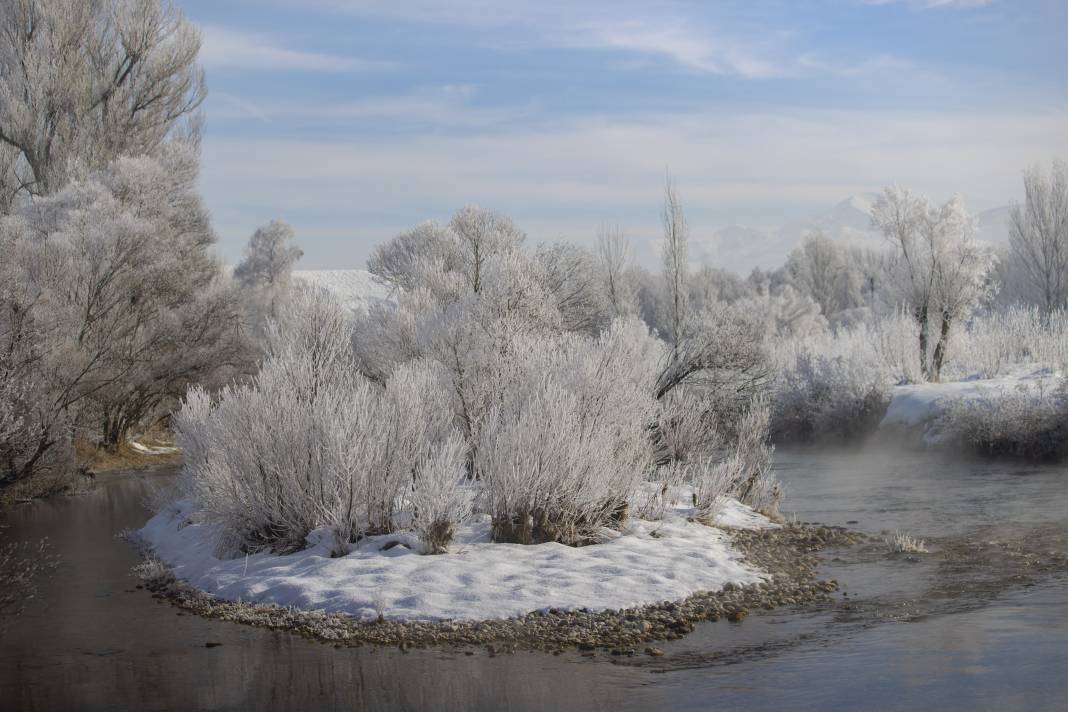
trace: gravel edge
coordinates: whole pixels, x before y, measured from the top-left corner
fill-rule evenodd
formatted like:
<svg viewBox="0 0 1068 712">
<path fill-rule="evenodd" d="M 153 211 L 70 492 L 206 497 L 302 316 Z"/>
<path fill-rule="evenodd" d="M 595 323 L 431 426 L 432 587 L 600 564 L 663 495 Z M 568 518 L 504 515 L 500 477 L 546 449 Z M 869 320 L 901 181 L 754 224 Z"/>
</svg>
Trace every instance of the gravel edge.
<svg viewBox="0 0 1068 712">
<path fill-rule="evenodd" d="M 557 653 L 576 648 L 589 654 L 600 648 L 614 655 L 633 655 L 647 643 L 683 638 L 701 621 L 741 621 L 752 611 L 830 600 L 830 593 L 838 589 L 836 580 L 817 580 L 818 552 L 828 546 L 849 546 L 865 540 L 865 535 L 838 527 L 791 523 L 779 529 L 753 530 L 725 529 L 745 562 L 766 573 L 766 581 L 744 586 L 729 584 L 719 591 L 697 593 L 679 601 L 609 611 L 559 610 L 536 611 L 517 618 L 479 621 L 406 622 L 382 620 L 365 623 L 347 615 L 269 605 L 228 601 L 216 598 L 181 581 L 148 549 L 142 546 L 143 562 L 133 570 L 153 596 L 199 616 L 277 630 L 285 630 L 339 647 L 369 645 L 397 646 L 401 649 L 450 646 L 485 648 L 490 654 L 534 650 Z M 644 648 L 648 655 L 663 654 L 655 647 Z"/>
</svg>

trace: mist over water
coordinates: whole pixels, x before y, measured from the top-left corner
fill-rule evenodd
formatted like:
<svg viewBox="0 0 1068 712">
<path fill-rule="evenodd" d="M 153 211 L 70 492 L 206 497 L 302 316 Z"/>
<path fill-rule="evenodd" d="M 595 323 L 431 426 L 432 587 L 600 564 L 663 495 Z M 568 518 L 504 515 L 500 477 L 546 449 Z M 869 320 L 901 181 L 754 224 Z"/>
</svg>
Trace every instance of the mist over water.
<svg viewBox="0 0 1068 712">
<path fill-rule="evenodd" d="M 1068 489 L 1068 467 L 987 461 L 889 446 L 825 449 L 780 448 L 775 466 L 787 489 L 783 510 L 803 521 L 849 526 L 875 538 L 850 549 L 825 551 L 824 575 L 839 580 L 843 591 L 832 604 L 754 613 L 741 624 L 702 624 L 688 638 L 662 646 L 665 657 L 584 658 L 579 653 L 492 655 L 483 650 L 338 649 L 295 636 L 190 616 L 138 589 L 130 571 L 138 555 L 115 534 L 148 519 L 145 498 L 150 486 L 174 475 L 166 470 L 101 476 L 97 489 L 84 496 L 35 502 L 4 515 L 4 537 L 14 541 L 48 536 L 62 561 L 60 572 L 41 582 L 40 594 L 4 634 L 0 655 L 0 699 L 11 709 L 516 709 L 850 709 L 1059 709 L 1068 689 L 1064 668 L 1068 655 Z M 926 540 L 930 555 L 887 554 L 882 532 L 901 531 Z"/>
</svg>

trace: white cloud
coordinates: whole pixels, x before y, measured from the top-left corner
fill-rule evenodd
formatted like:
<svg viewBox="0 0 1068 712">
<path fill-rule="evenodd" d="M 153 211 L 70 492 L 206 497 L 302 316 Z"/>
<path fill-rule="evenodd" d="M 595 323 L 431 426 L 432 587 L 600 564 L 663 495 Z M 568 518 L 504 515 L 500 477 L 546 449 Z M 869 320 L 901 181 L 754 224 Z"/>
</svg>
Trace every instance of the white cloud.
<svg viewBox="0 0 1068 712">
<path fill-rule="evenodd" d="M 562 0 L 522 1 L 503 3 L 492 0 L 413 0 L 401 3 L 378 0 L 317 0 L 316 5 L 328 11 L 405 21 L 478 28 L 477 41 L 487 46 L 569 48 L 615 51 L 642 57 L 666 59 L 685 70 L 755 79 L 795 76 L 817 70 L 789 48 L 792 33 L 763 23 L 745 28 L 727 20 L 717 24 L 715 4 L 710 3 L 696 8 L 674 1 L 594 0 L 578 3 Z M 633 62 L 614 64 L 619 68 L 644 66 Z M 279 0 L 291 4 L 295 0 Z"/>
<path fill-rule="evenodd" d="M 571 29 L 563 34 L 564 44 L 599 49 L 620 50 L 666 57 L 682 67 L 715 74 L 732 74 L 750 78 L 765 78 L 785 75 L 789 71 L 776 61 L 761 56 L 731 41 L 716 38 L 710 33 L 696 31 L 680 21 L 652 22 L 645 20 L 632 20 L 620 22 L 587 23 Z"/>
<path fill-rule="evenodd" d="M 621 221 L 639 242 L 656 234 L 661 180 L 665 164 L 676 174 L 695 235 L 732 223 L 770 225 L 824 210 L 852 194 L 896 182 L 941 199 L 959 191 L 973 210 L 994 207 L 1019 197 L 1021 168 L 1068 152 L 1068 112 L 977 115 L 923 113 L 798 111 L 787 114 L 724 115 L 712 112 L 621 121 L 585 120 L 555 127 L 469 135 L 372 136 L 348 142 L 207 140 L 204 151 L 204 193 L 234 256 L 254 226 L 276 215 L 292 219 L 302 233 L 309 266 L 359 266 L 374 244 L 425 218 L 446 218 L 457 207 L 473 201 L 509 212 L 535 241 L 565 236 L 587 240 L 598 221 Z"/>
<path fill-rule="evenodd" d="M 231 111 L 212 112 L 213 117 L 246 119 L 250 117 L 262 122 L 270 121 L 268 114 L 257 104 L 237 96 L 224 92 L 211 92 L 208 99 L 212 102 L 222 102 Z"/>
<path fill-rule="evenodd" d="M 250 116 L 261 121 L 295 119 L 316 119 L 335 128 L 356 121 L 365 121 L 379 128 L 385 126 L 392 130 L 425 127 L 437 129 L 463 128 L 468 129 L 496 127 L 531 117 L 540 108 L 533 104 L 517 106 L 479 105 L 472 102 L 478 92 L 477 87 L 463 83 L 418 88 L 406 94 L 363 97 L 355 100 L 329 103 L 289 102 L 254 103 L 230 94 L 211 94 L 209 100 L 219 99 L 224 106 L 213 106 L 210 114 L 213 120 L 245 122 Z"/>
<path fill-rule="evenodd" d="M 270 38 L 215 26 L 202 26 L 203 44 L 199 57 L 206 67 L 226 67 L 250 70 L 283 70 L 321 72 L 377 71 L 390 68 L 389 63 L 346 56 L 303 51 L 278 46 Z"/>
</svg>

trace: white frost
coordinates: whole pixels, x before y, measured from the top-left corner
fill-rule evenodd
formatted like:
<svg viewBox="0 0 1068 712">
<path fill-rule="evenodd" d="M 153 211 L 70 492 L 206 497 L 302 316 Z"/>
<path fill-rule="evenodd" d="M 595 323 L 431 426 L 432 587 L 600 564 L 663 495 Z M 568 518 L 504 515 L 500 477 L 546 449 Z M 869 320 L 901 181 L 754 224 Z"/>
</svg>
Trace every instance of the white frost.
<svg viewBox="0 0 1068 712">
<path fill-rule="evenodd" d="M 723 532 L 669 513 L 663 522 L 632 521 L 623 534 L 601 544 L 576 548 L 554 543 L 523 545 L 491 543 L 489 517 L 484 515 L 462 529 L 448 554 L 423 556 L 401 545 L 382 551 L 382 545 L 393 540 L 414 544 L 414 538 L 400 534 L 370 538 L 345 557 L 331 558 L 329 537 L 318 531 L 309 536 L 309 548 L 290 555 L 261 554 L 223 560 L 211 554 L 216 548 L 215 532 L 210 526 L 188 522 L 192 505 L 187 501 L 165 510 L 149 521 L 140 534 L 180 579 L 219 598 L 346 613 L 362 619 L 421 620 L 510 618 L 546 608 L 599 610 L 624 608 L 680 599 L 697 592 L 720 590 L 727 582 L 744 585 L 762 580 L 763 574 L 743 563 Z M 727 502 L 720 521 L 722 525 L 763 529 L 773 524 L 738 502 Z"/>
</svg>

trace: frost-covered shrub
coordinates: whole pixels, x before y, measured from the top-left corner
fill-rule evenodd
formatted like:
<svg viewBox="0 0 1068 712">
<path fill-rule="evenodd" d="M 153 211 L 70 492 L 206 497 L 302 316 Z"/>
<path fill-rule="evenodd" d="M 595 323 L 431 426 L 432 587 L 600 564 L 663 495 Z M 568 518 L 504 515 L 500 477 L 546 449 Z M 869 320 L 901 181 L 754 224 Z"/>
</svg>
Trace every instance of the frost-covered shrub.
<svg viewBox="0 0 1068 712">
<path fill-rule="evenodd" d="M 700 520 L 714 521 L 726 497 L 732 497 L 770 516 L 777 515 L 781 491 L 772 474 L 772 448 L 768 443 L 770 424 L 770 413 L 766 404 L 758 400 L 750 408 L 743 418 L 732 446 L 697 461 L 672 463 L 669 467 L 680 468 L 682 473 L 669 475 L 690 486 L 693 492 L 693 506 Z"/>
<path fill-rule="evenodd" d="M 563 241 L 540 246 L 534 254 L 534 258 L 543 276 L 542 280 L 553 304 L 559 313 L 562 326 L 568 331 L 575 331 L 595 335 L 605 328 L 614 315 L 615 308 L 598 281 L 598 265 L 595 255 L 574 244 Z"/>
<path fill-rule="evenodd" d="M 466 444 L 458 433 L 451 433 L 447 439 L 436 443 L 428 449 L 427 456 L 420 460 L 413 475 L 412 492 L 410 496 L 413 528 L 419 535 L 427 553 L 443 553 L 455 535 L 455 527 L 468 518 L 472 509 L 472 492 L 464 484 L 467 478 Z"/>
<path fill-rule="evenodd" d="M 767 382 L 769 367 L 763 331 L 759 322 L 742 308 L 716 303 L 699 312 L 688 315 L 681 328 L 681 338 L 665 355 L 655 387 L 656 397 L 663 405 L 668 396 L 677 390 L 689 398 L 697 398 L 705 404 L 704 421 L 691 421 L 704 428 L 716 425 L 730 434 L 753 399 L 761 393 Z"/>
<path fill-rule="evenodd" d="M 495 540 L 525 543 L 555 541 L 575 545 L 591 542 L 603 527 L 617 527 L 626 519 L 630 502 L 652 467 L 652 452 L 647 430 L 654 417 L 651 370 L 639 359 L 646 348 L 644 326 L 621 320 L 597 340 L 570 334 L 554 340 L 520 338 L 512 351 L 515 361 L 514 380 L 489 411 L 479 434 L 474 468 L 484 485 L 487 507 L 493 518 Z"/>
<path fill-rule="evenodd" d="M 767 408 L 753 403 L 768 379 L 763 327 L 743 310 L 712 302 L 699 312 L 680 313 L 675 343 L 662 341 L 637 315 L 608 318 L 615 309 L 593 278 L 597 263 L 584 251 L 564 245 L 544 247 L 532 255 L 522 249 L 522 233 L 497 213 L 471 208 L 460 211 L 447 228 L 426 224 L 377 250 L 371 266 L 395 287 L 394 300 L 352 317 L 320 290 L 298 290 L 267 327 L 262 370 L 251 383 L 227 387 L 214 402 L 202 390 L 192 389 L 175 421 L 186 459 L 184 485 L 204 520 L 219 525 L 231 550 L 295 549 L 317 528 L 330 528 L 339 555 L 364 536 L 414 529 L 427 553 L 444 552 L 458 527 L 473 510 L 489 514 L 496 541 L 579 545 L 601 540 L 607 529 L 620 529 L 635 504 L 659 517 L 668 497 L 637 498 L 643 483 L 659 471 L 684 478 L 710 511 L 723 496 L 735 496 L 771 512 L 779 493 L 770 474 Z"/>
<path fill-rule="evenodd" d="M 1057 387 L 1042 386 L 1020 387 L 1011 391 L 1000 391 L 983 398 L 951 399 L 944 403 L 941 415 L 932 425 L 932 431 L 942 443 L 967 445 L 987 454 L 1017 456 L 1038 459 L 1058 457 L 1068 452 L 1068 392 L 1063 378 Z"/>
<path fill-rule="evenodd" d="M 1035 307 L 1014 305 L 998 311 L 974 317 L 958 337 L 956 347 L 950 353 L 946 369 L 951 378 L 963 378 L 974 376 L 992 378 L 1005 373 L 1014 366 L 1030 364 L 1056 369 L 1068 366 L 1068 312 L 1057 310 L 1047 315 Z"/>
<path fill-rule="evenodd" d="M 263 548 L 290 550 L 302 547 L 309 532 L 325 525 L 333 530 L 339 552 L 366 534 L 392 532 L 408 518 L 423 524 L 429 514 L 425 499 L 434 479 L 434 492 L 448 494 L 446 474 L 426 472 L 427 460 L 448 465 L 456 459 L 455 449 L 441 448 L 456 435 L 442 376 L 436 366 L 422 361 L 404 365 L 383 389 L 358 373 L 351 354 L 348 326 L 340 307 L 321 294 L 311 293 L 291 304 L 280 323 L 269 329 L 269 355 L 252 384 L 227 387 L 214 405 L 205 391 L 193 388 L 175 419 L 176 440 L 185 453 L 184 487 L 197 503 L 202 517 L 221 526 L 230 545 L 247 551 Z M 448 532 L 439 519 L 462 510 L 445 504 L 433 513 L 439 532 Z M 416 473 L 421 471 L 419 497 L 408 499 Z M 400 516 L 417 501 L 423 504 L 423 511 Z M 441 534 L 434 548 L 443 546 Z"/>
<path fill-rule="evenodd" d="M 780 341 L 774 349 L 774 358 L 777 364 L 773 393 L 774 432 L 780 437 L 802 439 L 848 437 L 864 433 L 876 425 L 889 403 L 894 370 L 878 351 L 878 336 L 871 328 L 861 325 L 852 329 L 844 329 L 818 336 Z"/>
<path fill-rule="evenodd" d="M 820 312 L 820 305 L 808 296 L 800 293 L 790 285 L 783 285 L 771 293 L 739 299 L 733 306 L 754 316 L 763 326 L 766 333 L 770 335 L 793 335 L 800 336 L 817 333 L 827 329 L 827 320 Z"/>
</svg>

